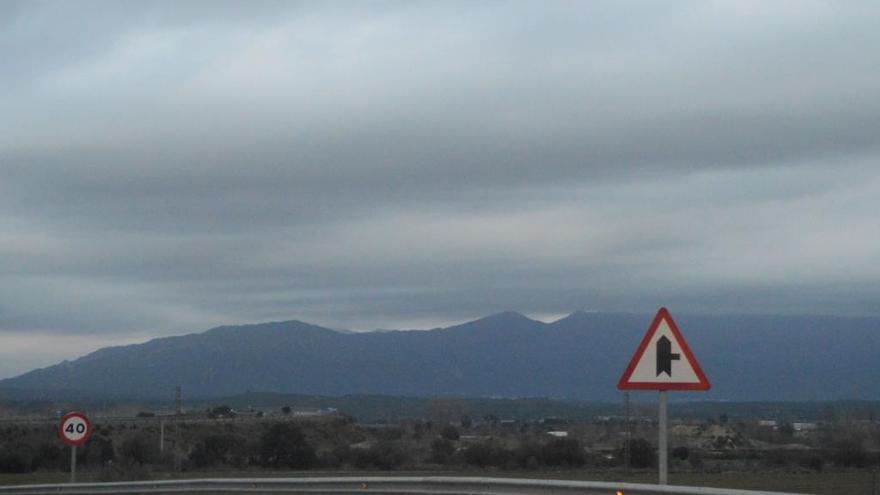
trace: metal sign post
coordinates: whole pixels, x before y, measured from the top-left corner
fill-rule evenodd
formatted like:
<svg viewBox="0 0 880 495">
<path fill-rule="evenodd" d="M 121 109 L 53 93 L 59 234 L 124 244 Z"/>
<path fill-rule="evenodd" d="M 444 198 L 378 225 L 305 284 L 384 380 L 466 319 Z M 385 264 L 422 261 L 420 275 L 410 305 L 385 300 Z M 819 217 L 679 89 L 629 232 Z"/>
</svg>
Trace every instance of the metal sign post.
<svg viewBox="0 0 880 495">
<path fill-rule="evenodd" d="M 631 459 L 631 448 L 632 434 L 631 415 L 630 392 L 624 392 L 626 425 L 625 426 L 624 464 L 625 472 L 628 476 L 630 473 Z"/>
<path fill-rule="evenodd" d="M 659 423 L 658 461 L 659 467 L 659 484 L 664 485 L 668 484 L 668 447 L 667 442 L 668 428 L 667 405 L 667 391 L 661 390 L 658 397 L 659 407 L 658 415 Z"/>
<path fill-rule="evenodd" d="M 620 390 L 658 390 L 658 454 L 659 484 L 664 485 L 668 484 L 668 436 L 667 391 L 673 390 L 704 391 L 710 389 L 710 384 L 674 321 L 666 308 L 660 308 L 646 334 L 643 338 L 618 384 Z"/>
<path fill-rule="evenodd" d="M 76 479 L 76 445 L 71 445 L 71 456 L 70 479 L 70 483 L 75 483 Z"/>
</svg>

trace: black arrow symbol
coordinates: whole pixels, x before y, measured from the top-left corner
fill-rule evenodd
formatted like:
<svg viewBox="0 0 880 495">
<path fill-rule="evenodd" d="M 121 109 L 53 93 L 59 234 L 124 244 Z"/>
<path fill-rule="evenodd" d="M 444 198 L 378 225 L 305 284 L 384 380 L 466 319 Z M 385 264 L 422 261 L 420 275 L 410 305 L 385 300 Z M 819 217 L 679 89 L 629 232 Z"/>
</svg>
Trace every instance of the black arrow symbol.
<svg viewBox="0 0 880 495">
<path fill-rule="evenodd" d="M 671 341 L 665 336 L 661 336 L 656 345 L 656 375 L 658 376 L 663 372 L 667 373 L 668 376 L 671 377 L 671 370 L 672 360 L 680 360 L 680 354 L 671 352 Z"/>
</svg>

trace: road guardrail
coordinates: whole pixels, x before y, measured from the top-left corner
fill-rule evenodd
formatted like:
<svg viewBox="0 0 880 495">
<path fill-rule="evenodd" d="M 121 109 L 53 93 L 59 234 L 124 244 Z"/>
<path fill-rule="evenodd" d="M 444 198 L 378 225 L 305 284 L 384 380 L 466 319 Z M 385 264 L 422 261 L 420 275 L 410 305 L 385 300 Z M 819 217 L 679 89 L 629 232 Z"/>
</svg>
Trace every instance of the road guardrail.
<svg viewBox="0 0 880 495">
<path fill-rule="evenodd" d="M 299 478 L 234 478 L 88 483 L 48 484 L 8 486 L 0 487 L 0 494 L 100 494 L 104 493 L 127 494 L 245 493 L 322 495 L 326 494 L 365 495 L 575 495 L 782 495 L 782 492 L 755 491 L 714 488 L 604 482 L 469 477 L 353 477 Z"/>
</svg>

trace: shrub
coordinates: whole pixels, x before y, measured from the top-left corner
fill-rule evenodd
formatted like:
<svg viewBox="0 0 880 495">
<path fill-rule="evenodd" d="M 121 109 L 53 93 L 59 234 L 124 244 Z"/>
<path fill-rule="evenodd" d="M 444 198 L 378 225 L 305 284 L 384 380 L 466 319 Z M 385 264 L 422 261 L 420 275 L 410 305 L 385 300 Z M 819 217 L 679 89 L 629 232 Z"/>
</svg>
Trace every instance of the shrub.
<svg viewBox="0 0 880 495">
<path fill-rule="evenodd" d="M 460 424 L 463 429 L 470 429 L 472 426 L 472 421 L 469 415 L 462 415 L 460 419 Z"/>
<path fill-rule="evenodd" d="M 678 446 L 680 447 L 673 448 L 671 452 L 671 457 L 677 459 L 684 460 L 688 459 L 690 453 L 688 447 L 684 446 Z"/>
<path fill-rule="evenodd" d="M 464 460 L 466 464 L 480 467 L 491 466 L 504 466 L 508 461 L 511 456 L 509 452 L 500 446 L 492 442 L 485 442 L 471 445 L 464 450 Z"/>
<path fill-rule="evenodd" d="M 656 456 L 654 447 L 647 440 L 640 438 L 632 440 L 630 444 L 630 463 L 633 468 L 646 468 L 654 465 L 656 460 Z"/>
<path fill-rule="evenodd" d="M 805 464 L 805 467 L 815 471 L 819 472 L 823 471 L 824 467 L 824 461 L 821 457 L 813 456 L 808 459 Z"/>
<path fill-rule="evenodd" d="M 544 445 L 541 449 L 541 457 L 545 465 L 554 466 L 563 466 L 576 467 L 583 466 L 587 460 L 583 449 L 579 441 L 575 439 L 565 438 L 557 438 Z"/>
<path fill-rule="evenodd" d="M 864 467 L 868 462 L 868 455 L 860 439 L 856 438 L 848 438 L 835 441 L 832 448 L 832 460 L 836 465 L 846 467 Z"/>
<path fill-rule="evenodd" d="M 211 419 L 224 418 L 231 418 L 236 416 L 235 412 L 230 406 L 226 405 L 221 405 L 213 408 L 209 410 L 208 414 Z"/>
<path fill-rule="evenodd" d="M 404 434 L 404 429 L 397 427 L 390 427 L 386 428 L 381 428 L 373 430 L 374 436 L 380 440 L 399 440 L 403 438 Z"/>
<path fill-rule="evenodd" d="M 41 469 L 52 471 L 63 468 L 65 456 L 61 448 L 57 445 L 52 443 L 44 442 L 36 448 L 32 461 L 32 469 L 36 470 Z"/>
<path fill-rule="evenodd" d="M 354 455 L 354 465 L 361 469 L 371 468 L 376 468 L 384 470 L 391 470 L 401 465 L 406 460 L 406 456 L 398 447 L 394 442 L 383 441 L 366 449 L 356 451 Z"/>
<path fill-rule="evenodd" d="M 431 443 L 431 461 L 441 464 L 446 464 L 451 458 L 455 451 L 454 445 L 451 441 L 444 438 L 438 438 Z"/>
<path fill-rule="evenodd" d="M 0 472 L 5 473 L 26 473 L 31 471 L 31 461 L 30 456 L 26 449 L 10 449 L 4 448 L 2 452 L 0 452 Z"/>
<path fill-rule="evenodd" d="M 85 464 L 104 465 L 115 458 L 115 454 L 113 445 L 113 441 L 109 438 L 94 435 L 84 447 L 83 455 Z"/>
<path fill-rule="evenodd" d="M 422 438 L 424 431 L 424 424 L 420 421 L 416 421 L 413 425 L 413 431 L 412 436 L 415 440 L 419 440 Z"/>
<path fill-rule="evenodd" d="M 538 469 L 540 465 L 539 462 L 535 456 L 532 456 L 528 457 L 525 463 L 524 467 L 529 470 L 533 470 Z"/>
<path fill-rule="evenodd" d="M 120 447 L 120 456 L 123 461 L 128 463 L 141 465 L 158 463 L 160 456 L 159 448 L 156 441 L 145 433 L 139 433 L 123 441 Z"/>
<path fill-rule="evenodd" d="M 441 436 L 445 439 L 453 441 L 459 441 L 460 435 L 457 429 L 452 425 L 446 425 L 441 432 Z"/>
<path fill-rule="evenodd" d="M 341 467 L 347 460 L 351 458 L 351 449 L 345 445 L 338 445 L 331 449 L 319 451 L 317 454 L 317 464 L 323 467 L 334 468 Z"/>
<path fill-rule="evenodd" d="M 269 467 L 308 468 L 316 464 L 316 455 L 315 450 L 307 441 L 302 431 L 295 425 L 287 423 L 277 423 L 268 429 L 260 438 L 260 456 L 262 465 Z"/>
<path fill-rule="evenodd" d="M 535 469 L 540 466 L 541 448 L 538 444 L 531 442 L 525 442 L 520 444 L 513 454 L 516 465 L 528 469 Z"/>
<path fill-rule="evenodd" d="M 243 465 L 245 456 L 244 439 L 234 435 L 228 434 L 213 434 L 205 437 L 199 442 L 190 454 L 189 458 L 193 465 L 198 468 L 211 466 L 217 464 L 227 464 L 237 466 Z"/>
</svg>

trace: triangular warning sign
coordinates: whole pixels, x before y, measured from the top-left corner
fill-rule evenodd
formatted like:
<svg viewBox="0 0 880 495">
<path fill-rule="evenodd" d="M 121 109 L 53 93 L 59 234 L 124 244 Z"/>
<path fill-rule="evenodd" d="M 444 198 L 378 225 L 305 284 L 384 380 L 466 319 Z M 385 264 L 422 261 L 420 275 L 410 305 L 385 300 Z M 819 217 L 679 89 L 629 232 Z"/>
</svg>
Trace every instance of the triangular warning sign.
<svg viewBox="0 0 880 495">
<path fill-rule="evenodd" d="M 710 384 L 667 309 L 663 306 L 658 312 L 636 351 L 618 384 L 618 389 L 625 390 L 709 390 Z"/>
</svg>

